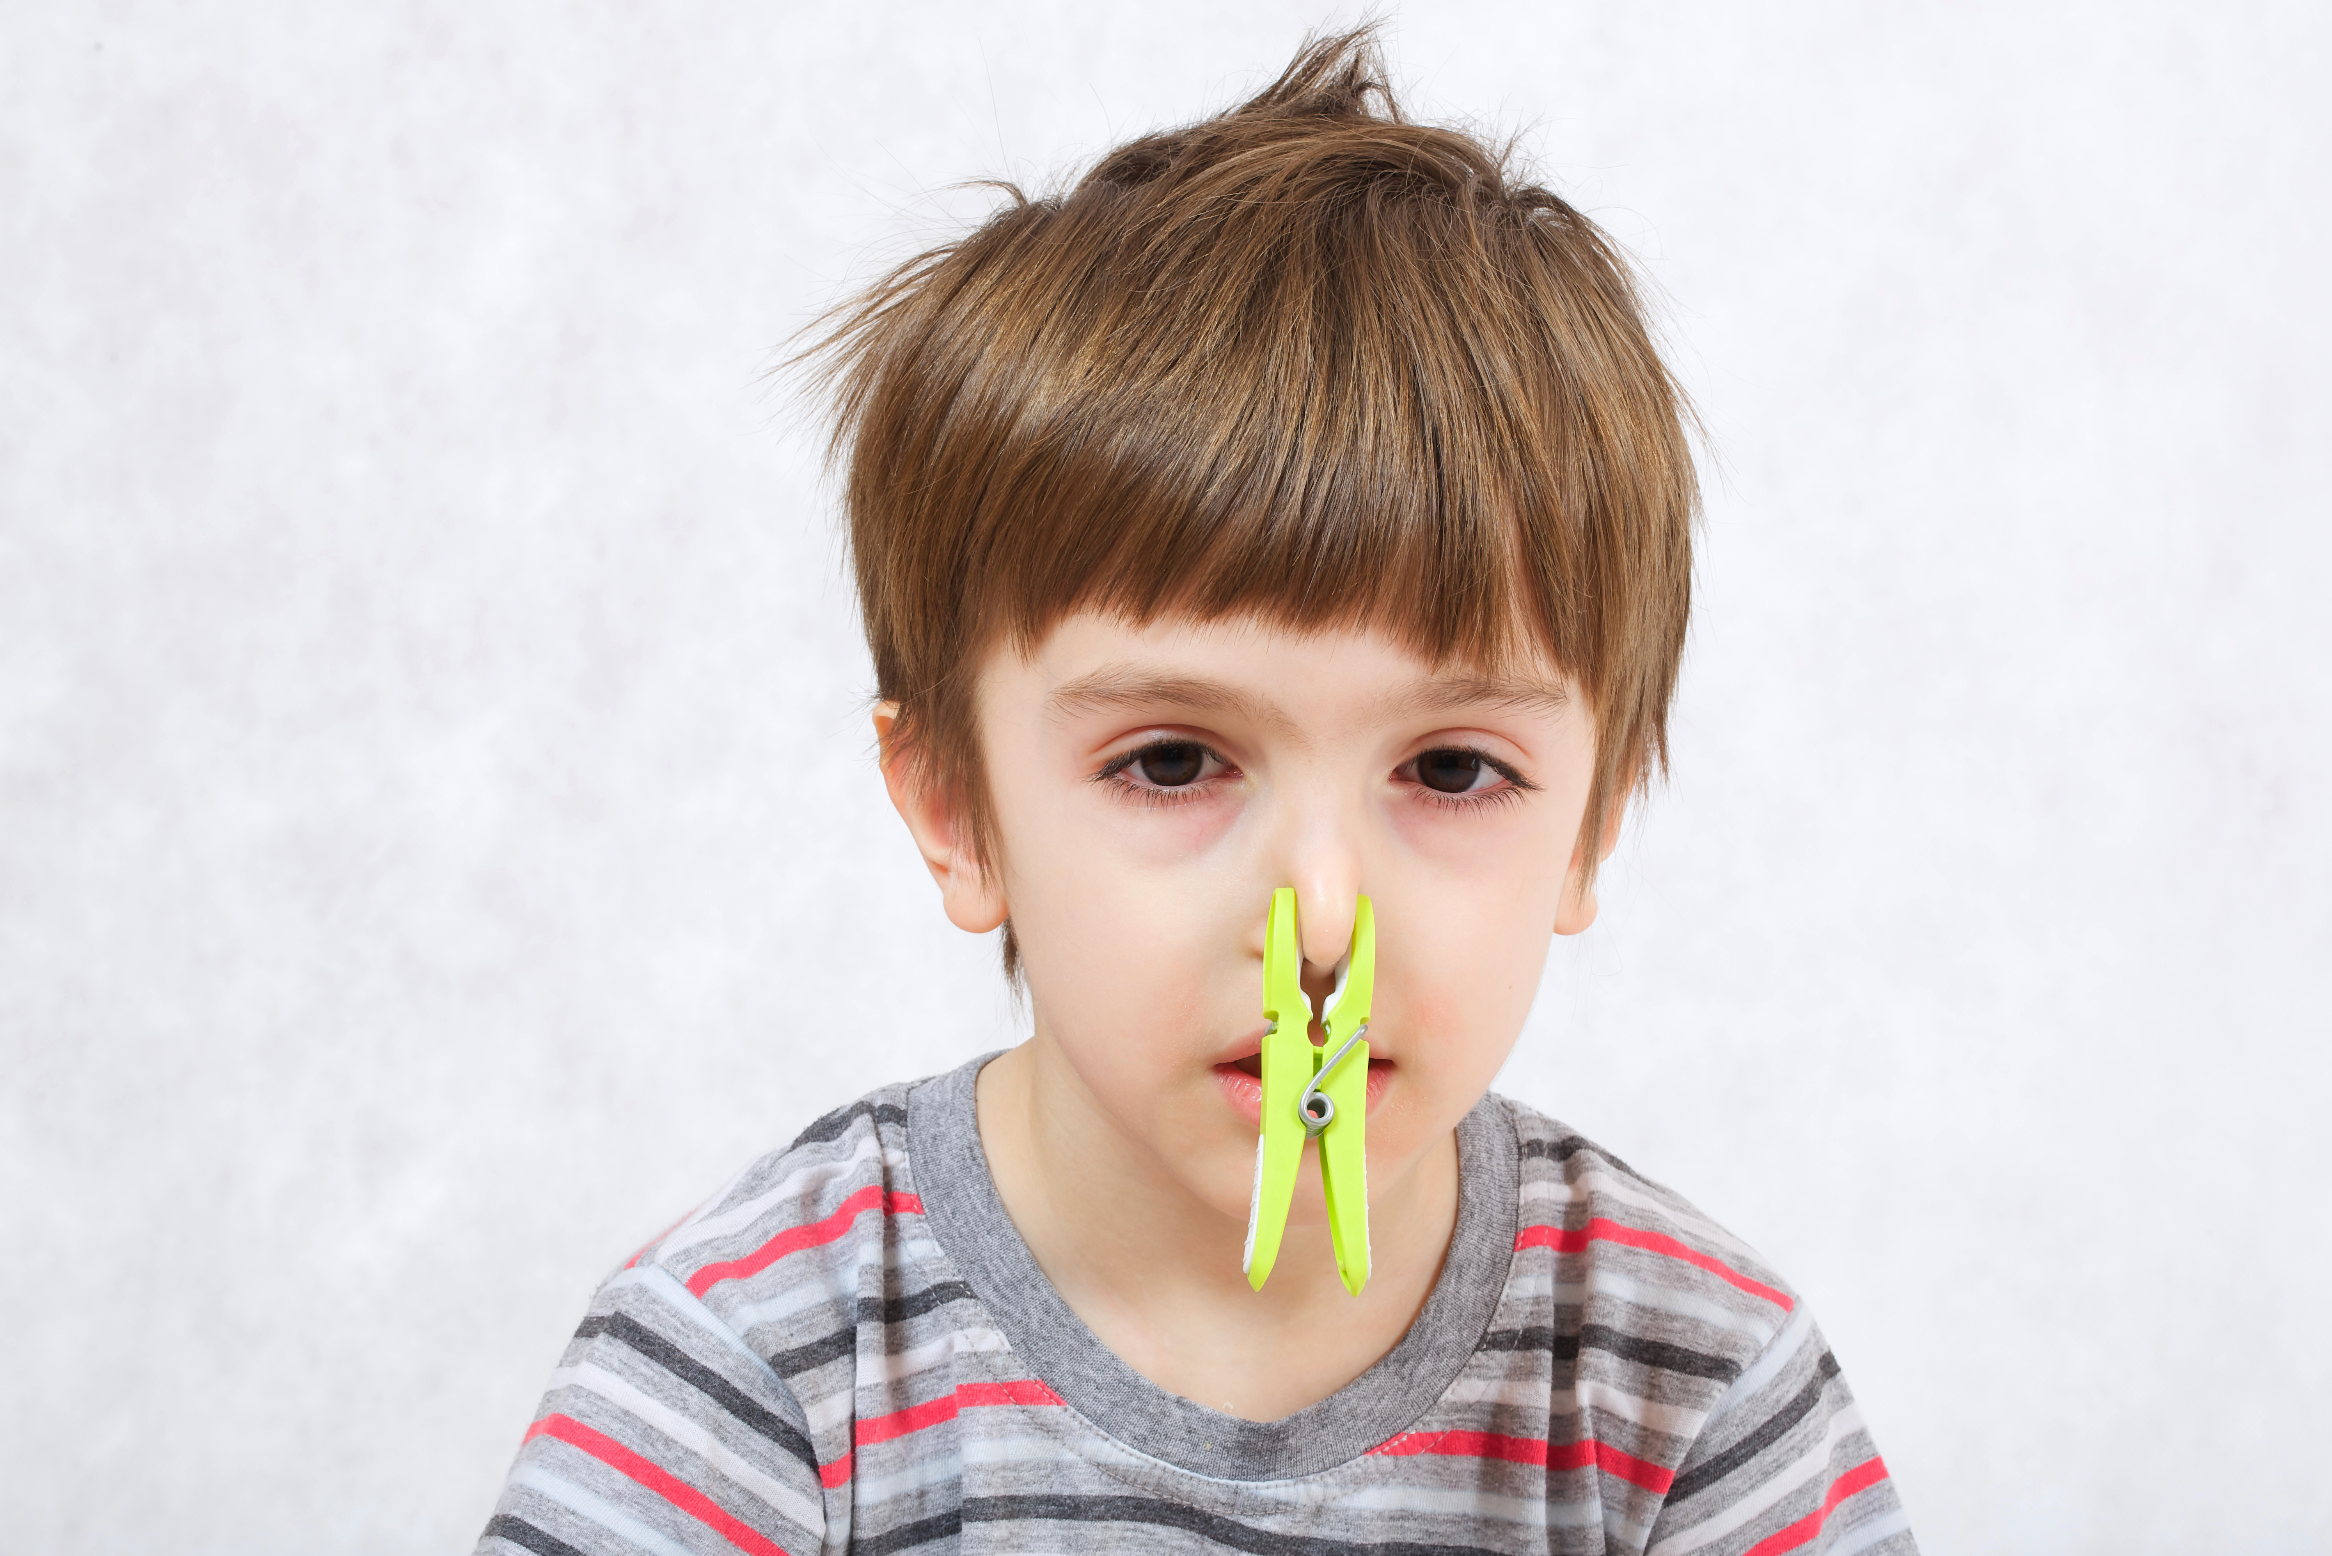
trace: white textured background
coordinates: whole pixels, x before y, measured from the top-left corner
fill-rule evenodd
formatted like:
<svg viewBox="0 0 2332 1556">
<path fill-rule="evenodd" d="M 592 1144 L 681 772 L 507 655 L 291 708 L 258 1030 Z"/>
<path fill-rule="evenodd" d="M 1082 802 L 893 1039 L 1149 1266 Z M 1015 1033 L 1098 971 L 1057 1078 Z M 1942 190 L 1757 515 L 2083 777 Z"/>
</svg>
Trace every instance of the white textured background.
<svg viewBox="0 0 2332 1556">
<path fill-rule="evenodd" d="M 9 1552 L 424 1552 L 474 1538 L 543 1380 L 597 1277 L 750 1156 L 867 1086 L 948 1065 L 1011 1031 L 988 946 L 949 931 L 872 774 L 861 708 L 868 681 L 810 448 L 756 386 L 777 345 L 850 278 L 969 206 L 932 191 L 979 172 L 1033 176 L 1258 85 L 1324 12 L 1303 4 L 18 4 L 0 12 L 0 1227 L 0 1527 Z M 1389 40 L 1417 110 L 1530 126 L 1552 177 L 1644 257 L 1719 453 L 1672 784 L 1630 832 L 1593 935 L 1561 948 L 1506 1087 L 1597 1135 L 1758 1242 L 1823 1316 L 1930 1553 L 2332 1552 L 2327 1225 L 2332 829 L 2327 817 L 2327 23 L 2304 4 L 1411 4 Z"/>
</svg>

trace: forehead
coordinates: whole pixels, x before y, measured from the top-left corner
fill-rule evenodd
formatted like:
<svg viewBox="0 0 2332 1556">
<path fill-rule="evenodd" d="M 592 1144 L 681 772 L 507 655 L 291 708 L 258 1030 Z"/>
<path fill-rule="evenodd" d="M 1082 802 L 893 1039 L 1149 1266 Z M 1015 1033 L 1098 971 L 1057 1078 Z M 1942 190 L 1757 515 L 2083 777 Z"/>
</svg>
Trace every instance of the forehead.
<svg viewBox="0 0 2332 1556">
<path fill-rule="evenodd" d="M 1578 685 L 1543 655 L 1494 665 L 1455 659 L 1432 660 L 1383 630 L 1372 628 L 1299 629 L 1255 616 L 1212 620 L 1166 617 L 1139 624 L 1100 613 L 1080 612 L 1063 619 L 1025 652 L 1001 647 L 983 667 L 981 700 L 985 711 L 1002 712 L 999 702 L 1055 723 L 1115 715 L 1225 717 L 1291 731 L 1325 717 L 1412 718 L 1474 710 L 1556 717 L 1572 712 L 1578 701 Z"/>
</svg>

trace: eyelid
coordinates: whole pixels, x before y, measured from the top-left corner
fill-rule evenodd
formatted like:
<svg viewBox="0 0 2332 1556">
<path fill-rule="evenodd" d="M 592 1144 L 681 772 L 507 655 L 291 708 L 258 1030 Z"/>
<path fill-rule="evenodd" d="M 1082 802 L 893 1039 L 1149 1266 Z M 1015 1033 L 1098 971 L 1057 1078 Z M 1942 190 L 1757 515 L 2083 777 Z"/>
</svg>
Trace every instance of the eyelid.
<svg viewBox="0 0 2332 1556">
<path fill-rule="evenodd" d="M 1095 778 L 1104 778 L 1123 771 L 1145 754 L 1163 747 L 1193 746 L 1228 769 L 1236 765 L 1206 740 L 1194 736 L 1153 730 L 1116 755 L 1107 759 Z"/>
<path fill-rule="evenodd" d="M 1235 763 L 1206 741 L 1195 737 L 1158 731 L 1106 761 L 1088 781 L 1114 785 L 1122 790 L 1139 794 L 1154 804 L 1160 796 L 1172 796 L 1174 801 L 1197 797 L 1227 774 L 1236 774 L 1238 769 Z M 1171 787 L 1136 782 L 1126 776 L 1127 771 L 1146 754 L 1159 749 L 1183 746 L 1194 747 L 1220 766 L 1219 770 L 1181 786 Z"/>
<path fill-rule="evenodd" d="M 1526 792 L 1536 792 L 1540 786 L 1525 776 L 1517 764 L 1497 755 L 1477 742 L 1459 739 L 1437 741 L 1424 746 L 1400 765 L 1403 770 L 1412 768 L 1426 756 L 1439 752 L 1457 752 L 1475 757 L 1491 768 L 1517 789 Z"/>
<path fill-rule="evenodd" d="M 1460 740 L 1431 743 L 1406 760 L 1396 772 L 1396 777 L 1407 775 L 1407 781 L 1419 802 L 1450 812 L 1465 812 L 1522 803 L 1540 786 L 1522 774 L 1518 766 L 1481 748 L 1479 744 Z M 1454 752 L 1474 757 L 1506 781 L 1488 790 L 1449 793 L 1432 789 L 1413 771 L 1424 757 L 1439 752 Z"/>
<path fill-rule="evenodd" d="M 1121 802 L 1152 808 L 1170 807 L 1199 802 L 1220 792 L 1223 778 L 1237 775 L 1237 767 L 1203 739 L 1161 732 L 1155 733 L 1106 761 L 1088 780 L 1107 789 Z M 1216 773 L 1204 773 L 1189 784 L 1171 787 L 1136 781 L 1127 771 L 1145 755 L 1160 748 L 1194 747 L 1218 765 Z"/>
</svg>

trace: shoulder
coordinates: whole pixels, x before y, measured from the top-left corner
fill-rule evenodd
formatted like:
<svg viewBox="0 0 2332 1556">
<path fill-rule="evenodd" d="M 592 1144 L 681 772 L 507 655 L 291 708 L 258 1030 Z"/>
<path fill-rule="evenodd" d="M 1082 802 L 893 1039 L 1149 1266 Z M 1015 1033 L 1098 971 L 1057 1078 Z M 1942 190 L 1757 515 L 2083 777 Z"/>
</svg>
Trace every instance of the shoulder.
<svg viewBox="0 0 2332 1556">
<path fill-rule="evenodd" d="M 1556 1303 L 1580 1310 L 1586 1341 L 1599 1338 L 1640 1360 L 1697 1373 L 1712 1383 L 1729 1384 L 1778 1336 L 1800 1304 L 1795 1291 L 1756 1251 L 1686 1199 L 1570 1127 L 1522 1104 L 1501 1098 L 1516 1130 L 1519 1162 L 1517 1275 L 1530 1265 L 1552 1282 Z"/>
<path fill-rule="evenodd" d="M 916 1083 L 900 1083 L 876 1090 L 815 1120 L 789 1144 L 754 1160 L 704 1203 L 634 1255 L 624 1268 L 657 1269 L 740 1329 L 752 1327 L 755 1313 L 824 1305 L 812 1293 L 828 1294 L 845 1305 L 869 1233 L 890 1244 L 887 1222 L 922 1213 L 908 1175 L 908 1098 Z"/>
<path fill-rule="evenodd" d="M 848 1420 L 805 1407 L 799 1376 L 850 1357 L 862 1273 L 880 1285 L 913 1256 L 891 1232 L 893 1221 L 921 1211 L 905 1181 L 908 1085 L 886 1087 L 812 1122 L 791 1143 L 752 1162 L 706 1202 L 643 1248 L 602 1284 L 556 1371 L 487 1534 L 487 1547 L 509 1542 L 536 1551 L 571 1548 L 554 1531 L 585 1525 L 603 1532 L 642 1528 L 627 1500 L 646 1490 L 700 1519 L 704 1488 L 716 1482 L 732 1494 L 720 1509 L 795 1550 L 818 1548 L 825 1534 L 829 1465 L 848 1463 Z"/>
</svg>

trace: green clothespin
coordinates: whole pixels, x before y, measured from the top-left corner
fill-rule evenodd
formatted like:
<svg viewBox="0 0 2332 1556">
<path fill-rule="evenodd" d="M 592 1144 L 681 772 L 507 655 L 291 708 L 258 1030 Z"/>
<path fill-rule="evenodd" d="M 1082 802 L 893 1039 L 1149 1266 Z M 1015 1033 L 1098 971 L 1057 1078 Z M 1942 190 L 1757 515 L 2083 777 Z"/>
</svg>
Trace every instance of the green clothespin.
<svg viewBox="0 0 2332 1556">
<path fill-rule="evenodd" d="M 1312 1008 L 1301 987 L 1296 892 L 1283 886 L 1273 893 L 1266 929 L 1264 1010 L 1267 1026 L 1260 1057 L 1262 1096 L 1257 1164 L 1243 1267 L 1253 1289 L 1261 1290 L 1275 1263 L 1307 1139 L 1317 1139 L 1333 1245 L 1340 1275 L 1349 1292 L 1358 1296 L 1369 1278 L 1365 1143 L 1368 1045 L 1365 1040 L 1373 996 L 1375 933 L 1370 898 L 1358 896 L 1352 938 L 1338 981 L 1320 1015 L 1327 1041 L 1317 1048 L 1308 1040 Z"/>
</svg>

